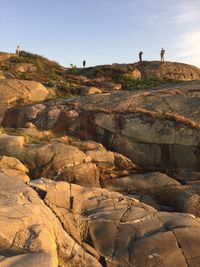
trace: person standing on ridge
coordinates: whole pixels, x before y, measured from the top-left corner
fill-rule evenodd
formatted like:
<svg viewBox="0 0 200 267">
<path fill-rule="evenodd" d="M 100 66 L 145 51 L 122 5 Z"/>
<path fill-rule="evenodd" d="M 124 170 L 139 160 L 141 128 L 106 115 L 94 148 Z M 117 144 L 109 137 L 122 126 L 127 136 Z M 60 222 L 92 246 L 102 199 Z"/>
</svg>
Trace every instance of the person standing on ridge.
<svg viewBox="0 0 200 267">
<path fill-rule="evenodd" d="M 142 58 L 143 52 L 141 50 L 139 53 L 139 61 L 142 62 Z"/>
<path fill-rule="evenodd" d="M 21 50 L 19 44 L 16 49 L 16 55 L 18 55 L 19 57 Z"/>
<path fill-rule="evenodd" d="M 160 54 L 161 58 L 161 61 L 165 62 L 164 61 L 164 57 L 165 51 L 162 47 Z"/>
<path fill-rule="evenodd" d="M 87 66 L 86 65 L 86 61 L 84 59 L 83 61 L 83 67 Z"/>
</svg>

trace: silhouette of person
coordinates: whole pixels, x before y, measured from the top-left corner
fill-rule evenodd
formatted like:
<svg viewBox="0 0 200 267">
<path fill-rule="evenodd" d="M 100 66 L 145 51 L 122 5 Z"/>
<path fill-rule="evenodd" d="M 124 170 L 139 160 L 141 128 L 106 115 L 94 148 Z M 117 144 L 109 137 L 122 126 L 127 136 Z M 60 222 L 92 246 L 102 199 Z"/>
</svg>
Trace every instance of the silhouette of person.
<svg viewBox="0 0 200 267">
<path fill-rule="evenodd" d="M 84 59 L 83 61 L 83 67 L 87 66 L 86 65 L 86 61 Z"/>
<path fill-rule="evenodd" d="M 160 54 L 161 58 L 161 61 L 165 62 L 164 61 L 164 57 L 165 51 L 162 47 Z"/>
<path fill-rule="evenodd" d="M 141 50 L 139 53 L 139 61 L 142 62 L 142 58 L 143 52 Z"/>
<path fill-rule="evenodd" d="M 19 57 L 21 50 L 19 44 L 16 49 L 16 55 L 18 55 Z"/>
</svg>

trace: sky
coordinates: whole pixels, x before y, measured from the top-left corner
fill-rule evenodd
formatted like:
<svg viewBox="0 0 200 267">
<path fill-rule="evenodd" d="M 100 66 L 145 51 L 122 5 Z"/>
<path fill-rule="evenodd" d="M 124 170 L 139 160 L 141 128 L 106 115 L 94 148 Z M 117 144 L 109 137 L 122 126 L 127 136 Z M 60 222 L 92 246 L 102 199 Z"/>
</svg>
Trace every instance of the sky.
<svg viewBox="0 0 200 267">
<path fill-rule="evenodd" d="M 14 52 L 17 45 L 20 45 L 21 49 L 33 53 L 39 54 L 57 62 L 64 66 L 68 66 L 73 64 L 79 67 L 85 58 L 88 66 L 117 63 L 132 63 L 138 61 L 138 54 L 142 49 L 143 53 L 143 60 L 159 60 L 161 47 L 165 49 L 165 60 L 188 63 L 200 67 L 200 0 L 98 0 L 0 0 L 0 24 L 1 32 L 0 51 L 10 52 Z"/>
</svg>

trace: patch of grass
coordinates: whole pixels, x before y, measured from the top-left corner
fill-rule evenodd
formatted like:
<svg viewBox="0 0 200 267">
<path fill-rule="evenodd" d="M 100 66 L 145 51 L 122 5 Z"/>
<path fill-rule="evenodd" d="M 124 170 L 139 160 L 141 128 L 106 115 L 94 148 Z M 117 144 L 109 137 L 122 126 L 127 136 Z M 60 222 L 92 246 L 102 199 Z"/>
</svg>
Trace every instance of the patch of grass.
<svg viewBox="0 0 200 267">
<path fill-rule="evenodd" d="M 135 79 L 127 75 L 122 75 L 117 78 L 117 82 L 121 84 L 122 85 L 122 89 L 127 90 L 132 90 L 147 89 L 158 86 L 160 85 L 175 82 L 169 79 L 160 79 L 156 77 L 152 77 L 137 79 Z"/>
</svg>

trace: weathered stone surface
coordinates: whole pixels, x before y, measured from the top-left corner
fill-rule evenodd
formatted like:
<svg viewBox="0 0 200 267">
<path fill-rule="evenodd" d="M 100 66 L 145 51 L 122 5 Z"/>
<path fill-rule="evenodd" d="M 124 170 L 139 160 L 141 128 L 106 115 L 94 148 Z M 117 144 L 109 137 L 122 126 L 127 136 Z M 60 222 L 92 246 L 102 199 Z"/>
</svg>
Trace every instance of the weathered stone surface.
<svg viewBox="0 0 200 267">
<path fill-rule="evenodd" d="M 114 163 L 117 169 L 122 170 L 129 170 L 129 171 L 133 169 L 138 169 L 138 165 L 137 167 L 131 160 L 119 153 L 116 153 L 115 151 L 114 156 Z"/>
<path fill-rule="evenodd" d="M 4 156 L 0 156 L 0 172 L 1 172 L 7 175 L 11 176 L 15 176 L 20 178 L 24 181 L 27 182 L 30 180 L 27 174 L 28 172 L 28 170 L 26 166 L 21 163 L 18 159 L 11 157 Z"/>
<path fill-rule="evenodd" d="M 143 63 L 103 66 L 79 70 L 82 74 L 90 77 L 68 74 L 66 70 L 58 70 L 62 78 L 57 85 L 71 88 L 79 93 L 81 88 L 88 94 L 99 93 L 77 99 L 65 100 L 60 99 L 13 108 L 6 112 L 3 122 L 3 126 L 19 128 L 15 133 L 26 136 L 8 136 L 5 132 L 14 134 L 14 130 L 0 129 L 0 265 L 4 267 L 18 266 L 23 267 L 31 266 L 66 267 L 78 266 L 137 267 L 149 266 L 156 267 L 173 267 L 180 266 L 193 267 L 200 266 L 200 211 L 200 148 L 200 118 L 199 114 L 200 94 L 200 81 L 168 85 L 146 91 L 109 93 L 122 88 L 117 82 L 120 75 L 138 79 L 152 77 L 174 80 L 192 80 L 200 78 L 200 70 L 192 66 L 167 62 L 141 62 Z M 19 58 L 10 59 L 8 64 L 2 61 L 0 53 L 0 62 L 4 69 L 3 76 L 0 82 L 0 94 L 2 89 L 0 104 L 0 118 L 4 110 L 13 105 L 45 100 L 50 91 L 43 92 L 41 87 L 29 82 L 4 79 L 16 75 L 21 76 L 37 72 L 34 66 L 21 64 Z M 70 84 L 63 84 L 63 76 L 68 80 Z M 46 177 L 29 181 L 26 165 L 31 179 Z M 12 72 L 5 69 L 12 64 Z M 48 77 L 37 77 L 41 79 L 47 81 Z M 102 144 L 106 145 L 107 151 Z"/>
<path fill-rule="evenodd" d="M 25 144 L 25 140 L 23 136 L 13 136 L 5 134 L 0 134 L 0 155 L 4 155 L 11 156 L 18 158 L 21 154 L 23 150 Z"/>
<path fill-rule="evenodd" d="M 82 86 L 80 92 L 81 95 L 86 95 L 101 94 L 102 93 L 101 89 L 94 87 L 92 87 Z"/>
<path fill-rule="evenodd" d="M 81 99 L 84 101 L 80 105 L 86 113 L 87 118 L 83 119 L 85 115 L 81 112 L 79 118 L 83 114 L 82 122 L 76 127 L 79 127 L 79 135 L 86 138 L 89 137 L 103 142 L 108 146 L 110 146 L 131 158 L 135 162 L 145 167 L 164 169 L 170 168 L 174 169 L 180 167 L 189 168 L 198 170 L 199 166 L 198 145 L 199 131 L 198 104 L 199 106 L 198 91 L 195 87 L 192 94 L 184 90 L 175 90 L 171 91 L 165 90 L 157 91 L 154 93 L 140 93 L 136 96 L 129 94 L 124 98 L 125 94 L 120 94 L 118 99 L 117 95 L 108 95 L 97 103 L 95 99 Z M 113 109 L 109 107 L 108 102 L 113 103 Z M 92 120 L 88 119 L 91 113 Z M 95 106 L 92 105 L 94 100 Z"/>
<path fill-rule="evenodd" d="M 20 80 L 12 79 L 1 79 L 0 82 L 0 93 L 1 97 L 0 102 L 0 121 L 1 121 L 5 111 L 10 107 L 20 103 L 27 103 L 45 100 L 48 97 L 49 93 L 47 89 L 41 84 L 37 82 L 31 81 Z"/>
<path fill-rule="evenodd" d="M 175 179 L 184 184 L 192 184 L 199 183 L 200 181 L 200 172 L 195 172 L 191 170 L 186 170 L 182 169 L 184 170 L 179 170 L 176 172 L 174 174 Z"/>
<path fill-rule="evenodd" d="M 151 173 L 135 174 L 125 177 L 110 179 L 105 182 L 105 187 L 111 190 L 121 192 L 128 194 L 138 195 L 142 196 L 143 195 L 150 195 L 157 201 L 162 204 L 174 205 L 175 201 L 178 193 L 181 188 L 181 184 L 175 180 L 164 174 L 153 172 Z"/>
<path fill-rule="evenodd" d="M 24 253 L 20 255 L 7 257 L 2 256 L 2 258 L 0 261 L 1 267 L 9 267 L 13 266 L 18 267 L 42 267 L 40 266 L 49 267 L 56 266 L 54 263 L 54 261 L 52 255 L 49 253 L 43 253 L 40 252 L 36 253 L 30 253 L 28 254 Z"/>
<path fill-rule="evenodd" d="M 0 134 L 0 155 L 15 157 L 21 161 L 29 167 L 31 179 L 35 179 L 41 177 L 45 177 L 50 179 L 59 180 L 75 183 L 85 186 L 94 187 L 99 187 L 101 182 L 112 177 L 119 177 L 128 175 L 137 168 L 129 159 L 118 153 L 114 153 L 105 149 L 102 145 L 95 142 L 72 141 L 68 138 L 54 138 L 50 139 L 48 144 L 26 144 L 23 136 L 12 136 L 5 134 Z M 38 138 L 41 137 L 46 136 L 50 138 L 51 133 L 45 131 L 40 133 L 35 128 L 28 128 L 29 131 L 33 130 L 33 136 L 31 133 L 29 137 L 35 137 L 35 131 L 38 132 Z M 23 133 L 28 133 L 28 131 L 21 129 L 19 130 Z M 74 145 L 69 144 L 70 142 Z"/>
<path fill-rule="evenodd" d="M 128 75 L 135 79 L 144 78 L 150 78 L 155 77 L 161 79 L 167 79 L 175 81 L 185 81 L 196 80 L 200 79 L 200 71 L 197 67 L 190 65 L 181 63 L 173 62 L 147 61 L 140 62 L 131 64 L 119 64 L 105 65 L 88 68 L 81 70 L 81 74 L 86 76 L 90 78 L 94 78 L 94 77 L 103 79 L 112 80 L 121 75 Z"/>
<path fill-rule="evenodd" d="M 26 162 L 30 168 L 33 177 L 37 178 L 41 176 L 45 176 L 48 178 L 54 177 L 62 172 L 63 169 L 81 164 L 85 162 L 89 162 L 90 158 L 84 153 L 76 147 L 60 143 L 51 143 L 53 144 L 39 145 L 31 145 L 26 149 L 24 151 L 23 158 L 23 162 Z"/>
<path fill-rule="evenodd" d="M 186 81 L 195 80 L 199 79 L 200 75 L 199 67 L 198 69 L 197 67 L 190 65 L 181 63 L 173 62 L 164 62 L 164 63 L 157 61 L 147 62 L 149 61 L 144 61 L 144 62 L 136 64 L 137 68 L 141 71 L 142 75 L 143 78 L 148 77 L 154 77 L 168 79 L 175 81 Z"/>
<path fill-rule="evenodd" d="M 36 188 L 40 188 L 46 191 L 44 201 L 56 214 L 62 222 L 64 229 L 69 229 L 73 232 L 75 228 L 70 227 L 68 222 L 78 229 L 81 238 L 96 250 L 101 257 L 108 266 L 163 266 L 167 267 L 176 266 L 188 266 L 193 267 L 192 263 L 200 256 L 199 248 L 200 242 L 200 235 L 195 235 L 200 229 L 200 220 L 191 215 L 176 213 L 159 212 L 133 198 L 127 197 L 115 192 L 110 192 L 104 189 L 91 188 L 91 189 L 63 182 L 54 182 L 42 179 L 39 185 L 37 181 L 31 183 Z M 186 241 L 191 238 L 190 244 Z M 189 248 L 191 244 L 191 251 Z"/>
<path fill-rule="evenodd" d="M 95 267 L 100 265 L 96 259 L 84 251 L 78 242 L 73 239 L 66 231 L 64 231 L 60 222 L 53 212 L 48 208 L 38 196 L 36 192 L 25 184 L 21 179 L 5 175 L 0 173 L 0 223 L 1 227 L 0 234 L 0 253 L 3 257 L 1 259 L 2 266 L 8 267 L 9 266 L 40 266 L 57 267 L 58 265 L 62 267 L 73 266 L 91 266 Z"/>
<path fill-rule="evenodd" d="M 29 119 L 20 120 L 19 125 L 24 124 L 28 121 L 32 122 L 38 127 L 44 129 L 70 133 L 86 139 L 92 139 L 102 143 L 108 147 L 127 156 L 136 163 L 146 168 L 163 170 L 188 169 L 195 171 L 199 171 L 199 160 L 200 120 L 199 113 L 200 93 L 200 81 L 193 82 L 175 85 L 170 85 L 162 89 L 139 92 L 122 92 L 89 96 L 69 101 L 55 101 L 49 102 L 45 109 L 35 117 L 30 114 Z M 17 108 L 8 111 L 4 119 L 4 125 L 10 127 L 17 126 L 16 122 L 23 114 L 28 112 L 29 107 Z"/>
<path fill-rule="evenodd" d="M 200 217 L 200 195 L 197 193 L 184 192 L 180 192 L 180 193 L 177 197 L 176 201 L 176 205 L 179 211 L 187 213 L 195 214 L 193 215 Z"/>
<path fill-rule="evenodd" d="M 99 180 L 99 171 L 95 163 L 82 163 L 78 165 L 74 165 L 66 168 L 56 177 L 56 180 L 59 180 L 73 183 L 85 186 L 94 187 L 100 187 Z"/>
<path fill-rule="evenodd" d="M 187 185 L 182 185 L 181 183 L 165 174 L 156 172 L 149 172 L 151 173 L 132 174 L 128 176 L 112 178 L 105 180 L 104 185 L 107 189 L 114 191 L 120 192 L 127 195 L 133 195 L 137 197 L 140 201 L 148 204 L 154 207 L 159 210 L 173 211 L 175 210 L 181 212 L 194 214 L 196 216 L 200 217 L 199 207 L 200 209 L 200 183 L 194 183 Z"/>
</svg>

